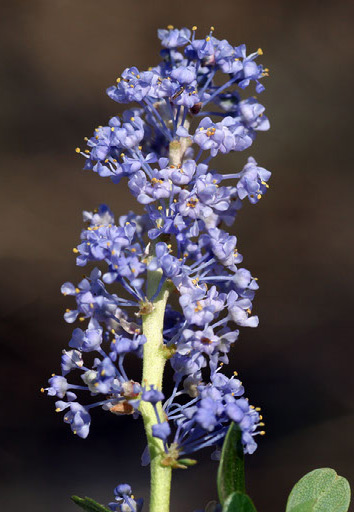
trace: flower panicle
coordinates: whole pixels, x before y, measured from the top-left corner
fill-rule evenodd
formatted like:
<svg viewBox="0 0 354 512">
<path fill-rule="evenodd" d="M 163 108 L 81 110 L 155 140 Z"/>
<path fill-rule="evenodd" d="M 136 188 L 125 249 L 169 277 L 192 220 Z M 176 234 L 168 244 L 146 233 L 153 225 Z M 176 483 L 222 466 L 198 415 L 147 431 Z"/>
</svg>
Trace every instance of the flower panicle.
<svg viewBox="0 0 354 512">
<path fill-rule="evenodd" d="M 244 97 L 246 89 L 254 84 L 257 95 L 265 89 L 261 82 L 269 71 L 256 61 L 263 51 L 247 54 L 245 45 L 235 46 L 214 36 L 213 30 L 202 39 L 197 39 L 196 30 L 168 28 L 157 31 L 162 44 L 161 63 L 144 71 L 132 67 L 125 69 L 114 85 L 107 89 L 108 96 L 117 103 L 132 104 L 122 115 L 112 117 L 106 126 L 97 126 L 91 138 L 86 138 L 87 149 L 75 149 L 85 157 L 85 168 L 118 184 L 123 178 L 127 180 L 130 193 L 144 209 L 144 214 L 129 213 L 116 219 L 107 205 L 101 205 L 93 212 L 85 211 L 83 215 L 86 226 L 74 251 L 77 266 L 95 268 L 77 284 L 65 282 L 60 290 L 75 304 L 63 314 L 66 322 L 76 324 L 67 350 L 62 351 L 61 375 L 53 375 L 45 392 L 57 398 L 56 411 L 64 411 L 64 420 L 79 437 L 88 437 L 91 420 L 91 409 L 98 407 L 118 415 L 125 414 L 140 417 L 140 402 L 150 402 L 157 416 L 151 434 L 162 442 L 165 451 L 161 454 L 166 465 L 177 467 L 179 458 L 208 446 L 219 447 L 232 420 L 240 426 L 245 453 L 253 453 L 257 447 L 255 436 L 264 433 L 262 417 L 244 396 L 244 388 L 237 376 L 228 377 L 220 371 L 228 362 L 228 354 L 242 327 L 258 327 L 258 316 L 253 313 L 253 301 L 259 282 L 243 264 L 236 236 L 228 232 L 245 200 L 256 205 L 268 190 L 271 173 L 250 157 L 242 169 L 231 174 L 218 172 L 211 166 L 215 156 L 246 150 L 252 145 L 258 132 L 269 130 L 269 121 L 255 95 Z M 166 307 L 163 330 L 163 350 L 174 374 L 174 389 L 167 399 L 160 389 L 147 383 L 137 383 L 127 375 L 124 363 L 127 356 L 142 359 L 146 339 L 142 320 L 153 311 L 156 298 L 166 284 L 176 300 Z M 117 493 L 118 499 L 111 510 L 123 510 L 122 504 L 141 510 L 128 493 Z M 160 280 L 154 296 L 148 296 L 147 275 L 157 271 Z"/>
</svg>

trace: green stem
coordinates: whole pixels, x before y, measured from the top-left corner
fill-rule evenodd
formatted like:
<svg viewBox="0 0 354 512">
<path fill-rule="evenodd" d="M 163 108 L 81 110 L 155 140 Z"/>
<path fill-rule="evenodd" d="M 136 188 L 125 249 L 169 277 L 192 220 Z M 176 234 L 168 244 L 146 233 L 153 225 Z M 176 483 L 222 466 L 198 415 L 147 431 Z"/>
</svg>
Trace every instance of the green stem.
<svg viewBox="0 0 354 512">
<path fill-rule="evenodd" d="M 161 391 L 164 368 L 166 361 L 166 357 L 163 351 L 163 326 L 164 316 L 167 299 L 169 294 L 168 286 L 165 282 L 159 294 L 153 303 L 154 308 L 151 313 L 143 316 L 143 332 L 147 340 L 144 346 L 143 365 L 143 375 L 142 384 L 146 387 L 153 385 Z M 172 468 L 161 465 L 161 460 L 164 450 L 162 441 L 152 436 L 152 426 L 157 423 L 155 411 L 150 403 L 141 401 L 140 409 L 143 419 L 147 438 L 150 456 L 151 484 L 149 512 L 169 512 L 170 497 L 171 477 Z M 156 291 L 162 275 L 160 271 L 149 271 L 147 278 L 147 292 L 148 298 L 152 297 Z M 164 421 L 164 415 L 161 402 L 156 405 L 161 421 Z"/>
</svg>

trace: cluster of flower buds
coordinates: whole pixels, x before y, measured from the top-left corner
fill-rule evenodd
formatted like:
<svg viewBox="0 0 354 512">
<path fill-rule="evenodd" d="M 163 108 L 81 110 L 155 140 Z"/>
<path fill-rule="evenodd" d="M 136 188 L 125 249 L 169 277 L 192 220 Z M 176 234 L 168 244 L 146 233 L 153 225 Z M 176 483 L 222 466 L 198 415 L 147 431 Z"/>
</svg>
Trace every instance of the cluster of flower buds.
<svg viewBox="0 0 354 512">
<path fill-rule="evenodd" d="M 130 414 L 139 418 L 141 400 L 155 406 L 156 419 L 152 435 L 162 440 L 165 448 L 164 464 L 178 467 L 178 458 L 207 446 L 219 446 L 232 420 L 240 426 L 245 453 L 252 453 L 256 448 L 255 438 L 263 425 L 259 410 L 249 405 L 236 372 L 230 379 L 220 371 L 227 362 L 230 348 L 239 336 L 238 327 L 257 327 L 259 318 L 252 313 L 252 303 L 258 282 L 242 264 L 236 237 L 227 232 L 246 198 L 252 204 L 257 203 L 267 190 L 270 173 L 250 157 L 242 170 L 231 174 L 216 172 L 210 163 L 218 155 L 250 148 L 258 131 L 268 130 L 269 122 L 262 106 L 254 96 L 242 98 L 241 92 L 254 83 L 257 94 L 264 89 L 261 80 L 269 71 L 255 61 L 262 53 L 261 49 L 247 56 L 245 44 L 237 47 L 214 37 L 212 28 L 206 38 L 196 39 L 196 27 L 179 29 L 169 28 L 157 31 L 163 46 L 161 63 L 143 72 L 134 67 L 126 69 L 107 93 L 115 102 L 134 105 L 120 116 L 111 117 L 107 126 L 97 126 L 85 150 L 75 149 L 86 158 L 85 167 L 117 183 L 125 176 L 132 194 L 145 210 L 143 216 L 130 212 L 116 221 L 110 209 L 103 204 L 94 212 L 83 212 L 87 227 L 82 231 L 80 243 L 73 249 L 79 266 L 98 266 L 76 286 L 66 282 L 62 287 L 62 293 L 73 297 L 76 305 L 65 313 L 66 322 L 83 322 L 74 329 L 68 350 L 62 355 L 62 376 L 53 375 L 49 381 L 48 394 L 60 398 L 56 403 L 57 411 L 64 411 L 64 421 L 70 424 L 72 431 L 81 437 L 88 436 L 92 408 L 99 406 L 116 414 Z M 153 309 L 154 296 L 147 299 L 146 282 L 148 272 L 160 271 L 161 279 L 155 295 L 167 284 L 176 300 L 167 306 L 164 320 L 163 341 L 174 375 L 174 389 L 166 400 L 161 389 L 131 380 L 126 374 L 124 362 L 127 353 L 142 358 L 145 341 L 141 319 Z M 140 510 L 129 505 L 129 493 L 118 490 L 118 503 L 111 510 L 123 510 L 121 503 L 127 502 L 131 510 Z M 67 375 L 72 372 L 82 376 L 78 384 L 68 384 Z M 85 393 L 92 401 L 83 405 L 75 393 Z M 164 418 L 155 405 L 163 402 Z M 108 291 L 111 284 L 118 293 Z"/>
</svg>

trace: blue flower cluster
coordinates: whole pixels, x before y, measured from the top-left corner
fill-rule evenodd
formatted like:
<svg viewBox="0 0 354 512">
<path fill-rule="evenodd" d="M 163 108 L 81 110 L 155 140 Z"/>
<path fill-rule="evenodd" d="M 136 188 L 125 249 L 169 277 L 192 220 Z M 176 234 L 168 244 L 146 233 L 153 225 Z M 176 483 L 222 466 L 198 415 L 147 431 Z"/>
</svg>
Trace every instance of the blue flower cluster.
<svg viewBox="0 0 354 512">
<path fill-rule="evenodd" d="M 130 212 L 116 221 L 110 209 L 103 204 L 94 212 L 83 212 L 87 227 L 82 231 L 80 243 L 74 249 L 78 266 L 94 265 L 94 269 L 77 286 L 69 282 L 62 285 L 62 293 L 74 297 L 75 306 L 64 314 L 68 323 L 83 322 L 82 326 L 74 329 L 68 350 L 62 355 L 62 375 L 52 375 L 47 394 L 58 397 L 56 411 L 65 411 L 64 420 L 76 434 L 83 438 L 88 435 L 91 420 L 90 409 L 97 406 L 116 414 L 130 414 L 138 418 L 141 400 L 151 403 L 157 413 L 152 435 L 162 440 L 165 448 L 164 464 L 178 467 L 178 457 L 208 446 L 219 446 L 232 420 L 240 426 L 245 453 L 253 453 L 256 448 L 255 435 L 265 433 L 259 430 L 263 425 L 259 410 L 249 405 L 242 384 L 235 373 L 230 379 L 220 371 L 228 361 L 228 352 L 239 336 L 238 327 L 257 327 L 259 318 L 251 312 L 258 280 L 242 265 L 242 256 L 238 251 L 236 237 L 227 232 L 246 198 L 252 204 L 256 204 L 267 190 L 270 173 L 250 157 L 241 171 L 231 174 L 217 172 L 210 163 L 216 155 L 248 149 L 259 131 L 269 130 L 269 123 L 262 106 L 254 96 L 242 99 L 241 92 L 254 83 L 257 94 L 264 90 L 261 80 L 269 71 L 255 61 L 262 53 L 261 49 L 247 56 L 245 45 L 234 47 L 226 41 L 215 38 L 212 29 L 205 38 L 196 39 L 196 27 L 179 29 L 169 28 L 157 31 L 163 47 L 161 64 L 141 72 L 135 67 L 127 68 L 106 94 L 117 103 L 134 105 L 120 116 L 112 117 L 106 126 L 97 126 L 84 151 L 75 149 L 86 158 L 85 167 L 117 183 L 125 176 L 132 194 L 146 211 L 141 215 Z M 165 314 L 163 340 L 174 375 L 174 390 L 166 400 L 160 389 L 132 381 L 125 372 L 124 359 L 130 353 L 141 359 L 146 341 L 141 319 L 152 311 L 154 297 L 147 299 L 146 283 L 147 273 L 158 270 L 162 277 L 155 296 L 167 283 L 178 299 L 174 305 L 168 304 Z M 129 502 L 130 493 L 117 490 L 118 502 L 111 506 L 112 510 L 123 510 L 122 503 Z M 86 391 L 92 398 L 91 403 L 82 406 L 75 393 Z M 80 374 L 79 383 L 69 384 L 67 374 Z M 164 418 L 160 417 L 156 403 L 163 401 Z M 94 353 L 90 363 L 83 361 L 87 353 Z M 107 290 L 113 284 L 115 292 Z"/>
</svg>

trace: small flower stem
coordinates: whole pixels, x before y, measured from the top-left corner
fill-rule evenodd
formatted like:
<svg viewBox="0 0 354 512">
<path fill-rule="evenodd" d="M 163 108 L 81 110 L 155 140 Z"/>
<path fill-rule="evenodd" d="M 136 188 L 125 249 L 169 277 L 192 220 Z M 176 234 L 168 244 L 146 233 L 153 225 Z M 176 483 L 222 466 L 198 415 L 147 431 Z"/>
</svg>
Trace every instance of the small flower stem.
<svg viewBox="0 0 354 512">
<path fill-rule="evenodd" d="M 166 362 L 166 358 L 163 349 L 163 324 L 166 305 L 169 293 L 168 285 L 165 281 L 159 293 L 153 302 L 154 308 L 152 312 L 143 316 L 143 332 L 147 340 L 144 345 L 142 385 L 146 387 L 153 385 L 161 391 L 164 368 Z M 151 483 L 149 512 L 169 512 L 170 505 L 171 467 L 165 467 L 161 465 L 161 459 L 164 452 L 164 447 L 162 441 L 152 436 L 152 426 L 158 422 L 153 406 L 150 403 L 141 401 L 140 409 L 143 419 L 146 433 L 150 456 Z M 158 288 L 162 274 L 158 271 L 148 271 L 147 282 L 147 294 L 149 299 L 154 296 Z M 164 415 L 161 402 L 156 405 L 160 421 L 164 421 Z"/>
</svg>

